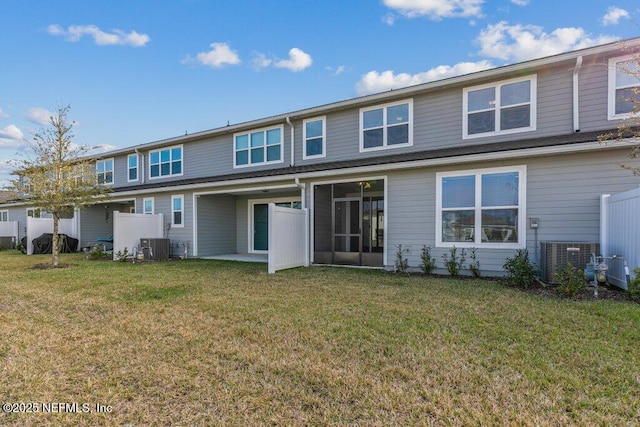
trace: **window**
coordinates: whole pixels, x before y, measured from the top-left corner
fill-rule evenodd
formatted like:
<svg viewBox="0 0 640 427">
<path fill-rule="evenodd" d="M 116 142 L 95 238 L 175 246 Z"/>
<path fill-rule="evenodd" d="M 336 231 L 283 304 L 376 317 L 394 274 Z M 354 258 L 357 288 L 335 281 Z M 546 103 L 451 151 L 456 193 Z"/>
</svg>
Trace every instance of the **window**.
<svg viewBox="0 0 640 427">
<path fill-rule="evenodd" d="M 319 118 L 310 119 L 303 121 L 303 138 L 304 144 L 303 159 L 321 158 L 326 156 L 326 126 L 325 124 L 326 120 L 324 116 Z"/>
<path fill-rule="evenodd" d="M 148 198 L 144 198 L 143 201 L 143 214 L 154 214 L 154 199 L 155 198 L 152 197 Z"/>
<path fill-rule="evenodd" d="M 8 220 L 8 210 L 1 210 L 0 213 L 0 222 L 7 222 Z"/>
<path fill-rule="evenodd" d="M 164 177 L 182 175 L 183 171 L 182 166 L 182 146 L 176 146 L 150 152 L 149 157 L 150 178 Z"/>
<path fill-rule="evenodd" d="M 27 217 L 37 218 L 40 218 L 41 216 L 41 209 L 39 208 L 28 208 L 26 209 Z"/>
<path fill-rule="evenodd" d="M 282 139 L 283 131 L 283 126 L 261 130 L 248 133 L 234 134 L 234 168 L 243 167 L 261 164 L 280 163 L 283 161 L 283 143 Z"/>
<path fill-rule="evenodd" d="M 364 108 L 360 110 L 360 151 L 370 151 L 405 146 L 411 146 L 413 143 L 412 120 L 413 115 L 412 111 L 413 104 L 411 100 L 396 103 L 383 105 L 372 108 Z"/>
<path fill-rule="evenodd" d="M 493 247 L 516 248 L 524 247 L 525 239 L 525 212 L 526 166 L 508 168 L 500 168 L 437 174 L 437 200 L 436 239 L 438 246 L 481 247 Z"/>
<path fill-rule="evenodd" d="M 536 130 L 536 84 L 538 78 L 534 75 L 523 79 L 514 79 L 495 84 L 472 87 L 463 89 L 463 138 L 470 138 Z"/>
<path fill-rule="evenodd" d="M 172 215 L 172 224 L 171 222 L 172 227 L 183 227 L 184 225 L 183 219 L 184 207 L 184 195 L 175 195 L 171 197 Z"/>
<path fill-rule="evenodd" d="M 104 160 L 100 160 L 96 161 L 96 173 L 98 184 L 113 184 L 113 159 L 106 159 Z"/>
<path fill-rule="evenodd" d="M 636 56 L 626 56 L 619 58 L 613 58 L 609 60 L 609 85 L 608 120 L 623 119 L 631 116 L 633 113 L 638 111 L 638 102 L 640 102 L 640 80 L 638 77 L 640 74 L 640 65 Z"/>
<path fill-rule="evenodd" d="M 128 171 L 128 182 L 138 181 L 138 154 L 130 154 L 127 159 Z"/>
</svg>

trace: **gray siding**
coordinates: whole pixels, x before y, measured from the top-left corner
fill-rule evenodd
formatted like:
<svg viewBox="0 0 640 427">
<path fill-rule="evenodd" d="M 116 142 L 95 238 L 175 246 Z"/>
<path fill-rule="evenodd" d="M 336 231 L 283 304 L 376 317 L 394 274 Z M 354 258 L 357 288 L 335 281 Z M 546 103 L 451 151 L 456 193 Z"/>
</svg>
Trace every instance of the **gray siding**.
<svg viewBox="0 0 640 427">
<path fill-rule="evenodd" d="M 625 159 L 626 149 L 603 152 L 554 156 L 486 163 L 480 163 L 442 168 L 428 168 L 389 173 L 387 212 L 388 227 L 387 231 L 388 253 L 387 265 L 393 265 L 397 245 L 409 246 L 408 258 L 410 266 L 418 267 L 420 262 L 420 252 L 423 245 L 435 246 L 435 234 L 436 218 L 435 199 L 436 173 L 440 171 L 450 171 L 527 164 L 527 199 L 526 204 L 527 226 L 527 247 L 533 259 L 538 252 L 536 247 L 542 241 L 599 241 L 600 194 L 615 194 L 637 187 L 638 180 L 617 165 Z M 483 273 L 489 275 L 500 274 L 505 258 L 513 255 L 514 250 L 489 249 L 480 248 L 477 253 Z M 537 240 L 534 230 L 528 228 L 528 219 L 532 216 L 540 219 Z M 436 248 L 432 251 L 440 268 L 444 272 L 441 256 L 448 248 Z"/>
<path fill-rule="evenodd" d="M 200 196 L 198 200 L 198 252 L 199 256 L 207 256 L 236 253 L 236 201 L 234 196 L 228 195 L 212 195 L 210 196 Z"/>
<path fill-rule="evenodd" d="M 85 247 L 95 244 L 98 238 L 109 237 L 113 235 L 113 212 L 117 211 L 125 213 L 129 213 L 129 205 L 125 203 L 105 203 L 86 207 L 80 210 L 80 247 Z"/>
</svg>

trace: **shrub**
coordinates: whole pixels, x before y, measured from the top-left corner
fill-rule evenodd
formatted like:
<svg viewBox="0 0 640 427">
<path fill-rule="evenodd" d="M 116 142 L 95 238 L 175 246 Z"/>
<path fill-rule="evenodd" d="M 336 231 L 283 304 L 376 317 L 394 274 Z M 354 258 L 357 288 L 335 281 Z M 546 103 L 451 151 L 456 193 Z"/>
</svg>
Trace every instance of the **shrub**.
<svg viewBox="0 0 640 427">
<path fill-rule="evenodd" d="M 95 245 L 91 250 L 88 257 L 91 260 L 98 260 L 107 259 L 110 257 L 109 256 L 100 245 Z"/>
<path fill-rule="evenodd" d="M 401 244 L 399 244 L 397 248 L 395 264 L 395 271 L 398 272 L 406 273 L 408 268 L 408 261 L 406 257 L 404 257 L 403 249 Z"/>
<path fill-rule="evenodd" d="M 469 265 L 469 268 L 474 278 L 480 278 L 480 263 L 477 259 L 476 250 L 476 248 L 471 248 L 470 251 L 470 255 L 471 261 Z"/>
<path fill-rule="evenodd" d="M 122 251 L 117 251 L 115 257 L 116 255 L 116 260 L 120 262 L 127 262 L 129 259 L 130 255 L 128 251 L 127 247 L 124 247 Z"/>
<path fill-rule="evenodd" d="M 529 261 L 527 249 L 519 249 L 513 258 L 506 258 L 503 268 L 507 274 L 507 277 L 509 281 L 518 286 L 528 287 L 533 283 L 537 275 L 537 270 L 533 264 Z"/>
<path fill-rule="evenodd" d="M 25 254 L 27 253 L 27 250 L 25 246 L 20 242 L 19 241 L 16 245 L 16 249 Z"/>
<path fill-rule="evenodd" d="M 566 296 L 573 298 L 579 291 L 583 290 L 586 286 L 584 272 L 578 269 L 570 262 L 565 267 L 559 270 L 554 276 L 559 283 L 559 290 Z"/>
<path fill-rule="evenodd" d="M 442 254 L 442 258 L 447 269 L 449 273 L 452 277 L 459 277 L 460 270 L 464 268 L 464 263 L 466 259 L 466 253 L 464 249 L 460 250 L 460 255 L 458 258 L 457 249 L 455 245 L 449 250 L 449 254 L 446 253 Z"/>
<path fill-rule="evenodd" d="M 432 274 L 436 267 L 436 259 L 431 257 L 431 247 L 427 245 L 423 245 L 421 256 L 421 262 L 420 266 L 423 273 L 427 275 Z"/>
<path fill-rule="evenodd" d="M 636 268 L 633 270 L 636 277 L 632 280 L 631 280 L 628 287 L 628 291 L 631 298 L 637 301 L 640 301 L 640 268 Z"/>
</svg>

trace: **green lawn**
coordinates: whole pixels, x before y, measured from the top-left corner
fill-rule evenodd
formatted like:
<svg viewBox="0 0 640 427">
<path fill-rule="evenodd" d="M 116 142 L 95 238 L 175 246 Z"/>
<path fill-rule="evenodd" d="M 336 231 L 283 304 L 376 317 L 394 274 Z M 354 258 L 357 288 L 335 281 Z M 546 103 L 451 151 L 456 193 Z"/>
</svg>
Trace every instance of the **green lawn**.
<svg viewBox="0 0 640 427">
<path fill-rule="evenodd" d="M 295 269 L 268 276 L 264 265 L 195 260 L 142 264 L 85 261 L 79 254 L 61 257 L 71 268 L 52 270 L 30 269 L 33 264 L 47 262 L 48 258 L 0 251 L 0 373 L 1 402 L 35 402 L 41 412 L 43 402 L 88 404 L 93 413 L 0 414 L 0 425 L 221 425 L 632 425 L 640 423 L 640 304 L 616 302 L 584 302 L 536 297 L 485 280 L 456 280 L 401 276 L 370 270 L 334 268 Z M 111 405 L 111 412 L 96 413 L 95 404 Z"/>
</svg>

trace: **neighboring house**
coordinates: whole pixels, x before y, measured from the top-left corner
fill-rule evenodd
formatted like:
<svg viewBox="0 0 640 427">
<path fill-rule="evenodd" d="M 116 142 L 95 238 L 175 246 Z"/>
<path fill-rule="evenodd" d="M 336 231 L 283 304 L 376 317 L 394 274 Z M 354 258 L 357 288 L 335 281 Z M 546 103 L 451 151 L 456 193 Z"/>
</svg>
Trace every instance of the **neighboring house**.
<svg viewBox="0 0 640 427">
<path fill-rule="evenodd" d="M 440 255 L 453 247 L 476 248 L 483 275 L 500 274 L 505 259 L 524 247 L 535 253 L 540 240 L 599 241 L 600 194 L 625 191 L 637 187 L 639 179 L 620 167 L 632 141 L 600 144 L 597 136 L 616 129 L 631 112 L 627 99 L 640 84 L 620 72 L 618 64 L 640 48 L 640 39 L 631 39 L 452 78 L 315 107 L 109 152 L 96 160 L 97 180 L 113 189 L 111 202 L 81 211 L 82 246 L 100 235 L 110 235 L 110 212 L 165 213 L 167 234 L 173 242 L 187 242 L 190 257 L 267 252 L 267 203 L 310 209 L 309 257 L 312 263 L 393 267 L 398 244 L 406 248 L 409 266 L 419 266 L 421 246 L 428 245 L 441 266 Z M 12 218 L 14 208 L 26 217 L 26 206 L 4 208 Z M 530 218 L 538 219 L 538 229 L 530 227 Z"/>
</svg>

